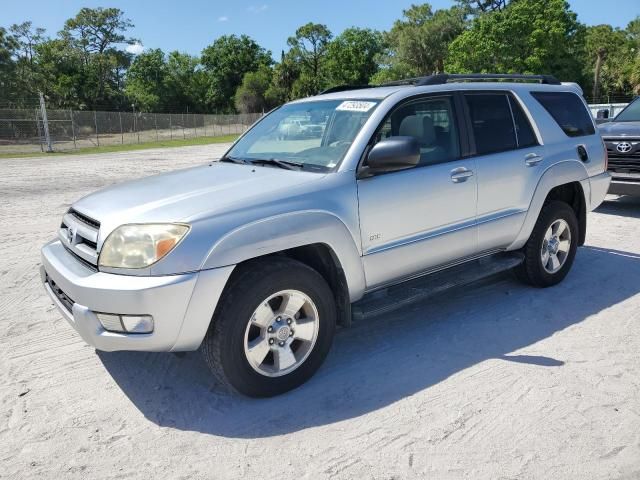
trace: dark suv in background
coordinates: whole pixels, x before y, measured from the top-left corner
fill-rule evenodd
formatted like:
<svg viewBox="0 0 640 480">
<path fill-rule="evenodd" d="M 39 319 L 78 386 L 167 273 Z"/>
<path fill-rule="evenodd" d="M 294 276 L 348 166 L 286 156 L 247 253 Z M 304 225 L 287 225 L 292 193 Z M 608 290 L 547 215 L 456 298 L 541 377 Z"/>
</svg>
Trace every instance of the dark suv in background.
<svg viewBox="0 0 640 480">
<path fill-rule="evenodd" d="M 607 149 L 608 157 L 608 169 L 612 176 L 612 180 L 609 190 L 610 194 L 640 196 L 640 96 L 633 101 L 610 122 L 600 124 L 599 128 Z"/>
</svg>

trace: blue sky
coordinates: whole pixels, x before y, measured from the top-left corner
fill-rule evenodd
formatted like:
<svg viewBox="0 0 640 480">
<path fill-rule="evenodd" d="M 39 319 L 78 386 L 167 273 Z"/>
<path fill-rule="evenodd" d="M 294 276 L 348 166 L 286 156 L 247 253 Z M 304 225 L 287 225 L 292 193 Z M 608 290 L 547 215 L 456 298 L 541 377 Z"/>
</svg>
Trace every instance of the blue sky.
<svg viewBox="0 0 640 480">
<path fill-rule="evenodd" d="M 402 10 L 419 1 L 403 0 L 265 0 L 259 1 L 233 0 L 229 1 L 195 0 L 172 1 L 162 0 L 116 0 L 104 1 L 83 0 L 32 0 L 26 1 L 0 0 L 0 25 L 5 27 L 29 19 L 37 26 L 45 27 L 49 35 L 53 35 L 62 28 L 64 21 L 75 14 L 81 7 L 111 6 L 121 8 L 136 26 L 131 35 L 140 39 L 146 48 L 161 48 L 166 51 L 177 50 L 197 54 L 217 37 L 227 33 L 248 34 L 278 57 L 281 49 L 286 48 L 286 38 L 293 34 L 297 27 L 309 21 L 327 24 L 334 35 L 351 26 L 366 27 L 382 30 L 389 29 L 395 19 L 401 16 Z M 640 12 L 640 0 L 570 0 L 571 6 L 583 23 L 592 24 L 609 23 L 615 26 L 623 27 Z M 431 0 L 433 8 L 446 8 L 453 4 L 453 0 Z"/>
</svg>

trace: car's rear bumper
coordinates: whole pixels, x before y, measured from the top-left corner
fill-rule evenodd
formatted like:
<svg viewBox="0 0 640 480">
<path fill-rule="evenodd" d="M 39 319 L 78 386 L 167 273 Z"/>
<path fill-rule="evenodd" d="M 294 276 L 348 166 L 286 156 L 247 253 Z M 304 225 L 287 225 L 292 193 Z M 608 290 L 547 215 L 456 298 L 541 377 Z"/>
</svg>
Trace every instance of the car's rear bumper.
<svg viewBox="0 0 640 480">
<path fill-rule="evenodd" d="M 151 351 L 184 351 L 197 349 L 207 331 L 215 307 L 233 267 L 227 267 L 169 276 L 145 277 L 118 275 L 93 271 L 80 263 L 56 240 L 45 245 L 42 250 L 41 276 L 45 289 L 64 317 L 86 342 L 98 349 L 107 351 L 126 350 Z M 152 315 L 154 322 L 153 333 L 143 334 L 118 333 L 105 330 L 95 312 L 125 315 Z"/>
<path fill-rule="evenodd" d="M 590 192 L 589 199 L 589 210 L 593 210 L 599 206 L 605 199 L 611 180 L 611 176 L 607 171 L 600 174 L 589 178 Z"/>
</svg>

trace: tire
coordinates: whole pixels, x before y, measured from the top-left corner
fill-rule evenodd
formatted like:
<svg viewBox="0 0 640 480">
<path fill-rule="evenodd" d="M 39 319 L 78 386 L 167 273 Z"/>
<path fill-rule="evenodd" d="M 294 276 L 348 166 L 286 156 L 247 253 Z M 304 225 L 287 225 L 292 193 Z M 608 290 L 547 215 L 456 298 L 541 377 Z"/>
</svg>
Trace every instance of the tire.
<svg viewBox="0 0 640 480">
<path fill-rule="evenodd" d="M 561 201 L 552 201 L 544 205 L 528 241 L 522 250 L 525 256 L 524 262 L 515 269 L 518 278 L 525 283 L 542 288 L 550 287 L 559 283 L 565 278 L 572 266 L 577 249 L 579 234 L 578 221 L 574 211 L 569 205 Z M 557 265 L 553 259 L 553 249 L 556 249 Z M 568 248 L 564 241 L 569 240 Z M 556 235 L 561 231 L 561 235 Z"/>
<path fill-rule="evenodd" d="M 325 280 L 317 271 L 298 261 L 280 257 L 268 257 L 240 266 L 234 273 L 217 307 L 202 346 L 203 356 L 210 369 L 220 382 L 234 390 L 250 397 L 268 397 L 278 395 L 300 386 L 310 378 L 322 364 L 331 347 L 336 325 L 336 307 L 333 293 Z M 290 311 L 281 311 L 285 305 L 292 305 Z M 261 364 L 260 358 L 266 352 Z M 301 303 L 301 308 L 294 310 Z"/>
</svg>

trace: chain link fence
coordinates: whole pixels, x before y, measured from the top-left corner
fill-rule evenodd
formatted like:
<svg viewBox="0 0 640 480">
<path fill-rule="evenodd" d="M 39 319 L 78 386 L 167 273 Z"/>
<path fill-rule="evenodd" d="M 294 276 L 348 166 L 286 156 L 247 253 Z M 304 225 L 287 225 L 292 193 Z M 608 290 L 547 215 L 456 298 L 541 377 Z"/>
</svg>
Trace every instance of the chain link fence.
<svg viewBox="0 0 640 480">
<path fill-rule="evenodd" d="M 39 108 L 31 109 L 0 109 L 0 154 L 39 152 L 48 151 L 47 129 L 53 151 L 66 151 L 88 147 L 132 144 L 201 137 L 212 137 L 241 134 L 252 124 L 261 117 L 262 113 L 227 115 L 197 114 L 172 114 L 92 111 L 60 110 L 46 110 L 46 114 Z"/>
</svg>

